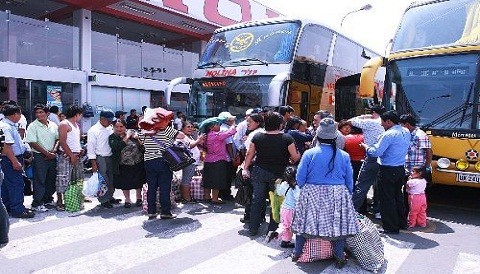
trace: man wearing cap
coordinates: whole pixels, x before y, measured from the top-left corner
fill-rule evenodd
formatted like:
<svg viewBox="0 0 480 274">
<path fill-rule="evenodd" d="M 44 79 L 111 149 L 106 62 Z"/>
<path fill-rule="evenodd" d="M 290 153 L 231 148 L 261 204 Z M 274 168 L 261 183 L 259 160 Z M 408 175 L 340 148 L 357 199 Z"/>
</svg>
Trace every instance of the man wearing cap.
<svg viewBox="0 0 480 274">
<path fill-rule="evenodd" d="M 122 111 L 116 111 L 115 113 L 115 117 L 116 119 L 125 120 L 125 116 L 126 112 Z"/>
<path fill-rule="evenodd" d="M 121 201 L 113 198 L 114 189 L 113 182 L 113 178 L 112 151 L 109 145 L 108 139 L 111 134 L 113 134 L 113 129 L 111 124 L 116 118 L 112 110 L 103 110 L 100 114 L 100 118 L 98 122 L 89 129 L 87 133 L 87 155 L 92 164 L 92 171 L 100 173 L 107 183 L 108 190 L 104 195 L 98 198 L 99 201 L 104 208 L 111 208 L 113 207 L 112 203 L 118 203 Z"/>
<path fill-rule="evenodd" d="M 233 164 L 233 160 L 235 157 L 236 150 L 233 144 L 233 137 L 229 137 L 225 140 L 225 144 L 227 149 L 227 165 L 228 169 L 226 174 L 230 184 L 235 172 Z M 220 131 L 228 131 L 231 127 L 231 126 L 235 124 L 236 116 L 234 116 L 228 112 L 222 112 L 217 116 L 224 121 L 220 127 Z M 233 197 L 231 193 L 231 189 L 230 188 L 226 190 L 220 190 L 220 197 L 224 200 L 233 200 Z"/>
<path fill-rule="evenodd" d="M 356 210 L 365 215 L 367 207 L 363 206 L 368 192 L 371 187 L 376 185 L 379 167 L 377 161 L 377 157 L 366 154 L 357 179 L 352 197 L 354 204 Z M 376 143 L 378 138 L 385 130 L 381 123 L 380 115 L 384 113 L 385 109 L 381 105 L 376 105 L 371 108 L 371 114 L 357 116 L 349 120 L 355 127 L 362 129 L 365 145 L 372 146 Z M 380 220 L 381 216 L 378 210 L 378 204 L 375 197 L 374 211 L 375 217 Z"/>
</svg>

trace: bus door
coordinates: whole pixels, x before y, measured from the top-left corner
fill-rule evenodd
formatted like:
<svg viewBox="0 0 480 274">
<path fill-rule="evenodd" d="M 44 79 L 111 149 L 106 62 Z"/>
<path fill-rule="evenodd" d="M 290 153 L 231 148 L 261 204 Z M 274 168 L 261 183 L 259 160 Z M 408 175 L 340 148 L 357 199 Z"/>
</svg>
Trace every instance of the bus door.
<svg viewBox="0 0 480 274">
<path fill-rule="evenodd" d="M 310 105 L 309 103 L 310 99 L 310 94 L 311 92 L 310 85 L 302 83 L 296 81 L 292 81 L 290 85 L 290 89 L 288 95 L 287 104 L 291 106 L 295 109 L 295 115 L 296 115 L 305 120 L 308 121 L 309 117 Z"/>
<path fill-rule="evenodd" d="M 363 114 L 365 109 L 362 99 L 358 96 L 358 89 L 360 81 L 360 74 L 355 74 L 347 77 L 343 77 L 337 80 L 335 84 L 335 117 L 337 121 L 344 119 L 349 119 L 356 116 Z"/>
</svg>

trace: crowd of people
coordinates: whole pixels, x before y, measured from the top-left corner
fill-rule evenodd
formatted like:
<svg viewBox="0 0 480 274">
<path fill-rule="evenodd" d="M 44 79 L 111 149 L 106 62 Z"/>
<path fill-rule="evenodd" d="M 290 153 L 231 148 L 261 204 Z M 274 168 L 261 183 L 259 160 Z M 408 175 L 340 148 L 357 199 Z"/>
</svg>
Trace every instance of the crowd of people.
<svg viewBox="0 0 480 274">
<path fill-rule="evenodd" d="M 106 110 L 99 112 L 99 121 L 88 130 L 86 148 L 81 142 L 82 133 L 79 125 L 83 112 L 82 107 L 71 105 L 61 115 L 55 107 L 49 108 L 41 104 L 34 106 L 35 120 L 27 126 L 21 124 L 21 108 L 13 102 L 8 102 L 2 106 L 3 115 L 0 126 L 5 136 L 1 159 L 1 169 L 4 177 L 0 192 L 4 206 L 0 207 L 2 218 L 0 244 L 8 242 L 5 231 L 8 213 L 12 218 L 31 218 L 50 209 L 65 210 L 64 195 L 71 182 L 84 179 L 83 155 L 87 156 L 93 172 L 98 172 L 105 180 L 107 192 L 98 198 L 101 207 L 109 209 L 122 201 L 113 196 L 115 189 L 122 189 L 124 196 L 124 207 L 142 206 L 142 185 L 147 184 L 148 219 L 171 219 L 177 216 L 172 213 L 170 196 L 173 172 L 162 156 L 166 148 L 178 141 L 183 142 L 191 152 L 194 162 L 183 169 L 180 187 L 182 203 L 198 202 L 190 195 L 190 183 L 195 173 L 203 166 L 202 176 L 204 192 L 203 202 L 220 205 L 233 198 L 231 190 L 232 181 L 236 175 L 249 182 L 252 189 L 250 200 L 245 206 L 245 215 L 239 220 L 248 225 L 248 234 L 253 237 L 258 234 L 267 214 L 268 191 L 274 191 L 285 198 L 280 211 L 280 222 L 275 222 L 271 211 L 268 229 L 268 240 L 274 239 L 280 233 L 282 247 L 295 249 L 291 256 L 293 261 L 297 261 L 307 238 L 318 237 L 332 241 L 336 266 L 340 268 L 345 265 L 345 239 L 358 233 L 357 212 L 367 214 L 367 192 L 374 187 L 373 215 L 382 220 L 383 232 L 395 234 L 408 227 L 427 226 L 425 189 L 432 156 L 431 146 L 427 136 L 416 124 L 415 118 L 409 114 L 399 115 L 394 111 L 386 111 L 380 105 L 370 108 L 371 113 L 336 122 L 329 111 L 317 111 L 311 125 L 295 115 L 292 106 L 281 106 L 276 109 L 258 108 L 246 110 L 245 117 L 235 117 L 226 111 L 207 119 L 198 125 L 188 120 L 183 113 L 177 113 L 177 118 L 164 128 L 150 132 L 141 131 L 138 124 L 142 119 L 133 108 L 125 119 L 126 112 Z M 31 159 L 34 171 L 33 188 L 33 200 L 30 209 L 24 206 L 23 168 L 25 158 Z M 157 193 L 160 189 L 160 212 L 157 212 Z M 135 202 L 130 195 L 131 189 L 135 191 Z"/>
</svg>

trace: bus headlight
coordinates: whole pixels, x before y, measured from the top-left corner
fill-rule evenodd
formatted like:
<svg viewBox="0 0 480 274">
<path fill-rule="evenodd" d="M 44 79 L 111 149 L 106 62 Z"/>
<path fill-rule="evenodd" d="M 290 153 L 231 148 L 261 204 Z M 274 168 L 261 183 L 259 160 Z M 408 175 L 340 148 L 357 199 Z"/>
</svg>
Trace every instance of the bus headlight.
<svg viewBox="0 0 480 274">
<path fill-rule="evenodd" d="M 458 159 L 460 160 L 456 161 L 455 165 L 457 169 L 462 171 L 466 170 L 469 166 L 469 164 L 466 160 L 462 159 Z"/>
<path fill-rule="evenodd" d="M 446 169 L 447 167 L 448 169 L 451 163 L 451 161 L 449 159 L 445 158 L 441 158 L 437 160 L 437 163 L 438 167 Z"/>
<path fill-rule="evenodd" d="M 480 171 L 480 161 L 475 164 L 475 169 L 478 171 Z"/>
</svg>

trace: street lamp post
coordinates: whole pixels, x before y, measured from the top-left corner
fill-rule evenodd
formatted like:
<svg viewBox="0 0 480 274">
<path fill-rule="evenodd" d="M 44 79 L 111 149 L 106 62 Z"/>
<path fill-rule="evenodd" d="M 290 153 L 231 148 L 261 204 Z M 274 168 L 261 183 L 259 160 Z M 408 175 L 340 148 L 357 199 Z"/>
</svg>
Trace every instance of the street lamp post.
<svg viewBox="0 0 480 274">
<path fill-rule="evenodd" d="M 349 12 L 343 16 L 340 24 L 340 27 L 342 27 L 344 21 L 347 16 L 351 14 L 356 12 L 369 10 L 373 7 L 372 6 L 371 4 L 367 4 L 365 5 L 360 8 Z"/>
</svg>

